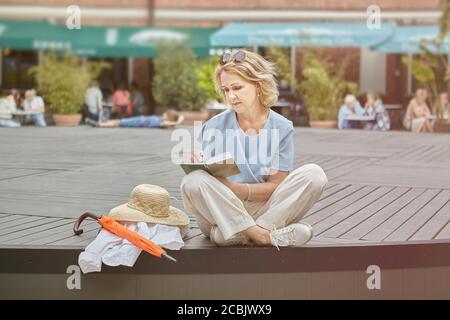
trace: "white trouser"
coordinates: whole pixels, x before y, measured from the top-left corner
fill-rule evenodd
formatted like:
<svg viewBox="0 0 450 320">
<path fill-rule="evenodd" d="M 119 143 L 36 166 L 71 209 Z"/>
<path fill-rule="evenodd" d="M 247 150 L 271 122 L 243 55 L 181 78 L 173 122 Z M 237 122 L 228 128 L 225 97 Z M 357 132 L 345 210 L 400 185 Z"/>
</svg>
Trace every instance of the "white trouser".
<svg viewBox="0 0 450 320">
<path fill-rule="evenodd" d="M 301 219 L 320 197 L 328 180 L 322 168 L 314 164 L 308 164 L 300 167 L 291 172 L 275 190 L 266 202 L 243 202 L 227 187 L 214 177 L 202 170 L 194 171 L 184 177 L 181 184 L 181 193 L 186 211 L 195 215 L 200 229 L 205 235 L 209 236 L 212 225 L 217 225 L 225 240 L 250 227 L 257 225 L 269 230 L 273 228 L 281 228 L 293 223 L 299 222 Z"/>
</svg>

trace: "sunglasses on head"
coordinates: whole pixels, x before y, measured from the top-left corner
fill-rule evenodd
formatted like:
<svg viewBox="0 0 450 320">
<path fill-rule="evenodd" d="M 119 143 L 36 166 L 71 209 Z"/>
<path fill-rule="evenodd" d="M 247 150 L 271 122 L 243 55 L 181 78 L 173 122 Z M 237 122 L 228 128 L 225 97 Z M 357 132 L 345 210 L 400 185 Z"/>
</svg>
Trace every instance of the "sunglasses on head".
<svg viewBox="0 0 450 320">
<path fill-rule="evenodd" d="M 220 62 L 221 65 L 223 65 L 233 60 L 234 62 L 239 63 L 243 62 L 245 60 L 246 56 L 245 52 L 241 50 L 238 51 L 238 52 L 234 54 L 234 56 L 230 53 L 226 53 L 222 55 Z"/>
</svg>

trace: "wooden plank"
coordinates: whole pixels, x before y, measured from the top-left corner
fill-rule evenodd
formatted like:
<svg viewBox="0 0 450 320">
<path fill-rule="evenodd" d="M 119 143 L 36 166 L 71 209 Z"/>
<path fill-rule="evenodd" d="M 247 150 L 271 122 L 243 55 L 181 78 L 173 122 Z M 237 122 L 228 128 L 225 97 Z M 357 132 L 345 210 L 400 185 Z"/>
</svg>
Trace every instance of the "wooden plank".
<svg viewBox="0 0 450 320">
<path fill-rule="evenodd" d="M 393 233 L 384 240 L 387 241 L 406 241 L 413 236 L 413 234 L 423 226 L 432 217 L 447 203 L 449 202 L 450 196 L 450 190 L 443 190 L 434 198 L 417 212 L 413 217 L 408 220 L 402 225 Z M 429 235 L 432 236 L 428 239 L 432 239 L 433 235 Z"/>
<path fill-rule="evenodd" d="M 450 219 L 450 201 L 448 201 L 432 218 L 413 235 L 410 239 L 416 241 L 423 240 L 434 239 L 445 226 L 449 223 Z M 447 237 L 446 232 L 445 232 L 443 237 Z"/>
<path fill-rule="evenodd" d="M 9 214 L 9 215 L 3 218 L 2 218 L 0 227 L 7 223 L 8 222 L 20 219 L 23 219 L 29 216 L 27 215 Z"/>
<path fill-rule="evenodd" d="M 392 233 L 424 206 L 434 198 L 439 192 L 439 190 L 427 190 L 403 208 L 397 212 L 381 224 L 374 229 L 363 238 L 366 240 L 381 241 L 388 237 Z"/>
<path fill-rule="evenodd" d="M 375 189 L 368 194 L 333 214 L 325 219 L 321 220 L 320 223 L 315 226 L 315 234 L 319 235 L 324 232 L 328 230 L 343 220 L 357 213 L 365 208 L 387 193 L 392 190 L 392 188 L 386 187 L 381 187 L 376 189 Z M 328 233 L 328 235 L 324 234 L 325 237 L 331 237 Z"/>
<path fill-rule="evenodd" d="M 441 231 L 437 234 L 436 239 L 450 239 L 450 221 Z"/>
<path fill-rule="evenodd" d="M 441 152 L 439 153 L 435 156 L 431 158 L 430 157 L 430 161 L 435 162 L 448 162 L 446 161 L 450 160 L 450 148 L 444 148 L 440 147 Z"/>
<path fill-rule="evenodd" d="M 45 217 L 37 216 L 20 216 L 22 217 L 17 217 L 17 219 L 3 223 L 0 226 L 0 235 L 2 235 L 8 233 L 11 228 L 25 224 L 29 222 L 35 221 L 38 220 L 45 219 Z"/>
<path fill-rule="evenodd" d="M 335 238 L 329 237 L 325 237 L 321 235 L 320 235 L 316 237 L 315 237 L 309 242 L 305 245 L 324 244 L 354 244 L 356 243 L 361 244 L 366 243 L 370 243 L 371 241 L 362 240 L 346 239 Z"/>
<path fill-rule="evenodd" d="M 395 188 L 389 192 L 378 199 L 365 208 L 357 212 L 343 221 L 337 223 L 323 234 L 325 236 L 338 238 L 367 219 L 371 216 L 385 207 L 400 197 L 404 194 L 410 189 L 407 188 Z M 359 239 L 357 239 L 351 239 L 355 241 Z"/>
<path fill-rule="evenodd" d="M 29 176 L 46 172 L 45 170 L 35 170 L 31 169 L 15 168 L 7 168 L 9 169 L 4 169 L 0 170 L 0 181 L 3 180 L 8 180 Z"/>
<path fill-rule="evenodd" d="M 432 162 L 432 159 L 446 151 L 446 149 L 444 149 L 440 146 L 433 145 L 432 148 L 431 148 L 422 154 L 418 155 L 414 158 L 414 161 L 422 162 L 423 161 L 428 162 Z"/>
<path fill-rule="evenodd" d="M 349 163 L 340 166 L 331 170 L 328 175 L 330 179 L 334 179 L 347 173 L 352 172 L 357 169 L 360 168 L 370 166 L 370 161 L 369 161 L 365 159 L 361 159 L 357 160 L 354 160 Z"/>
<path fill-rule="evenodd" d="M 43 217 L 45 218 L 39 217 L 35 217 L 41 219 L 37 219 L 11 227 L 6 230 L 3 230 L 1 234 L 2 236 L 11 234 L 17 232 L 32 229 L 33 227 L 42 226 L 52 222 L 60 220 L 60 218 L 51 218 Z"/>
<path fill-rule="evenodd" d="M 310 216 L 323 209 L 340 201 L 346 197 L 354 193 L 363 188 L 363 186 L 357 185 L 352 185 L 350 186 L 346 186 L 346 187 L 331 195 L 313 205 L 313 206 L 310 211 L 306 214 L 306 216 Z"/>
<path fill-rule="evenodd" d="M 417 156 L 425 153 L 429 150 L 433 148 L 433 146 L 431 145 L 426 145 L 424 146 L 420 146 L 416 148 L 407 149 L 407 150 L 391 157 L 389 158 L 394 159 L 413 159 Z"/>
<path fill-rule="evenodd" d="M 306 222 L 311 223 L 309 224 L 314 225 L 318 223 L 332 215 L 362 198 L 366 196 L 378 187 L 372 186 L 367 186 L 360 189 L 349 195 L 335 204 L 327 207 L 305 218 Z M 315 228 L 316 230 L 316 225 Z"/>
<path fill-rule="evenodd" d="M 449 189 L 450 183 L 450 179 L 449 175 L 443 175 L 442 170 L 438 170 L 430 166 L 418 167 L 410 163 L 406 163 L 401 166 L 391 166 L 381 165 L 377 163 L 370 166 L 360 168 L 348 173 L 344 176 L 335 178 L 335 182 L 344 183 L 358 183 L 363 184 L 386 185 L 400 186 L 422 188 L 426 188 Z"/>
<path fill-rule="evenodd" d="M 56 220 L 52 222 L 50 222 L 46 221 L 45 224 L 36 226 L 23 230 L 0 236 L 0 243 L 4 243 L 4 241 L 7 241 L 25 237 L 29 235 L 32 235 L 49 229 L 53 229 L 55 227 L 67 224 L 69 224 L 73 225 L 73 221 L 69 219 L 62 219 L 56 218 Z"/>
<path fill-rule="evenodd" d="M 75 235 L 73 234 L 69 237 L 63 239 L 55 240 L 57 241 L 46 242 L 45 244 L 52 246 L 82 246 L 82 247 L 86 246 L 94 240 L 98 234 L 100 230 L 100 227 L 87 231 L 84 232 L 80 235 Z"/>
<path fill-rule="evenodd" d="M 18 245 L 25 245 L 42 244 L 46 238 L 50 237 L 54 237 L 58 238 L 59 236 L 62 238 L 67 237 L 73 234 L 73 225 L 74 221 L 70 219 L 63 219 L 72 222 L 67 223 L 40 231 L 36 233 L 28 234 L 21 236 L 23 237 L 13 239 L 5 240 L 0 241 L 0 244 L 11 245 L 11 244 Z M 98 225 L 98 223 L 93 221 L 89 221 L 83 222 L 82 229 L 85 230 L 90 224 L 94 227 Z M 63 234 L 61 237 L 61 233 Z"/>
<path fill-rule="evenodd" d="M 416 198 L 426 190 L 422 189 L 410 189 L 408 192 L 403 194 L 403 195 L 387 205 L 364 221 L 353 228 L 344 234 L 340 236 L 340 238 L 351 239 L 363 239 L 363 237 L 375 228 L 404 207 Z"/>
<path fill-rule="evenodd" d="M 41 245 L 50 244 L 55 242 L 61 240 L 72 237 L 73 233 L 72 226 L 65 226 L 65 231 L 56 233 L 30 241 L 27 242 L 26 245 Z M 97 230 L 101 227 L 96 223 L 92 223 L 87 225 L 82 226 L 84 233 L 86 233 L 92 230 Z"/>
<path fill-rule="evenodd" d="M 334 185 L 326 188 L 317 202 L 322 201 L 327 198 L 344 189 L 350 186 L 351 185 L 345 184 L 336 184 Z"/>
</svg>

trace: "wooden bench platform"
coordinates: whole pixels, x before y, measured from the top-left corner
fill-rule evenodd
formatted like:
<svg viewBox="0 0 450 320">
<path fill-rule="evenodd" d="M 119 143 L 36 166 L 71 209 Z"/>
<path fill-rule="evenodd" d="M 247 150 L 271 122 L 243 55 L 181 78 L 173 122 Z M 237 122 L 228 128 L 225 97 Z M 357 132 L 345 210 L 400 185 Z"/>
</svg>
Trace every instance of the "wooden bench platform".
<svg viewBox="0 0 450 320">
<path fill-rule="evenodd" d="M 272 284 L 274 292 L 269 293 L 261 289 L 253 296 L 243 289 L 238 297 L 286 297 L 303 298 L 326 297 L 450 297 L 450 136 L 446 134 L 418 134 L 407 132 L 371 132 L 344 130 L 295 128 L 295 164 L 317 163 L 323 167 L 330 181 L 325 192 L 304 219 L 315 227 L 315 238 L 303 248 L 289 248 L 278 251 L 274 248 L 216 248 L 202 235 L 193 217 L 186 246 L 180 252 L 171 252 L 180 262 L 174 265 L 142 254 L 134 268 L 104 268 L 101 274 L 86 276 L 87 283 L 94 283 L 103 276 L 127 279 L 165 277 L 158 285 L 168 288 L 177 284 L 176 278 L 183 276 L 184 292 L 170 290 L 162 297 L 225 297 L 232 292 L 232 287 L 219 292 L 188 280 L 197 277 L 227 283 L 228 275 L 242 279 L 250 279 L 261 286 L 267 274 L 285 285 L 298 278 L 301 292 Z M 108 291 L 111 285 L 94 286 L 90 292 L 75 293 L 64 288 L 67 266 L 76 265 L 79 252 L 94 239 L 99 229 L 97 223 L 85 221 L 83 236 L 73 236 L 72 229 L 74 219 L 84 212 L 107 213 L 109 209 L 126 201 L 133 187 L 142 183 L 159 184 L 180 200 L 179 184 L 183 176 L 182 169 L 170 162 L 170 150 L 178 142 L 169 140 L 173 130 L 146 129 L 104 129 L 83 127 L 69 128 L 43 128 L 26 127 L 20 129 L 0 128 L 0 142 L 2 153 L 0 161 L 0 297 L 88 297 L 95 292 L 106 297 L 153 297 L 157 294 L 146 287 L 147 294 L 137 294 L 138 283 L 133 284 L 133 293 L 114 294 Z M 366 268 L 370 265 L 379 265 L 390 282 L 384 292 L 369 292 L 365 286 Z M 28 277 L 33 277 L 37 283 L 47 283 L 53 277 L 61 282 L 51 290 L 29 290 Z M 407 290 L 410 279 L 425 279 L 423 285 Z M 183 209 L 181 201 L 173 201 L 172 205 Z M 249 280 L 242 280 L 242 285 L 248 286 Z M 192 131 L 192 127 L 184 126 L 184 130 Z"/>
</svg>

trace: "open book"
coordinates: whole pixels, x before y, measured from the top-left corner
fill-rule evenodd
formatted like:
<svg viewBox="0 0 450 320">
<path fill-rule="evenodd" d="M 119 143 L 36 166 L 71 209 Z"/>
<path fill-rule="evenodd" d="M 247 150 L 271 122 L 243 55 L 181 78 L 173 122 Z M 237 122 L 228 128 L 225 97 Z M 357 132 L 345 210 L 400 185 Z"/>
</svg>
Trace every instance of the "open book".
<svg viewBox="0 0 450 320">
<path fill-rule="evenodd" d="M 198 170 L 204 170 L 214 176 L 226 177 L 235 175 L 241 172 L 240 171 L 230 153 L 226 152 L 227 153 L 220 154 L 207 160 L 205 163 L 182 163 L 181 166 L 185 173 L 188 174 L 193 171 Z"/>
</svg>

